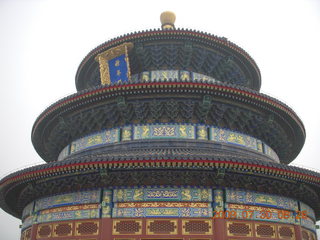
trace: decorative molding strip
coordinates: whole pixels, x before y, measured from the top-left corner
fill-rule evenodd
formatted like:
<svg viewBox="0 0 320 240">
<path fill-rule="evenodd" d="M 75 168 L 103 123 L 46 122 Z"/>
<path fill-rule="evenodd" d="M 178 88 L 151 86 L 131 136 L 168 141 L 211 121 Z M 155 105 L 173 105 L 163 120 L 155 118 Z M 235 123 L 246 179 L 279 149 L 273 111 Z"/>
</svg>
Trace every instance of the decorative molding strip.
<svg viewBox="0 0 320 240">
<path fill-rule="evenodd" d="M 53 196 L 40 199 L 35 202 L 35 207 L 34 211 L 36 212 L 40 210 L 45 209 L 53 208 L 62 206 L 73 205 L 85 204 L 96 203 L 100 202 L 100 194 L 101 190 L 93 190 L 89 191 L 84 191 Z"/>
<path fill-rule="evenodd" d="M 83 210 L 98 209 L 100 207 L 99 204 L 85 204 L 83 205 L 78 205 L 62 207 L 49 209 L 43 210 L 39 212 L 40 215 L 45 214 L 53 213 L 64 212 L 72 211 Z"/>
<path fill-rule="evenodd" d="M 249 220 L 267 221 L 285 223 L 294 224 L 298 224 L 301 222 L 297 219 L 295 219 L 295 213 L 291 210 L 289 216 L 285 218 L 281 215 L 279 210 L 278 209 L 270 208 L 264 208 L 253 206 L 240 205 L 232 204 L 226 204 L 226 212 L 231 216 L 226 216 L 226 218 L 231 218 Z"/>
<path fill-rule="evenodd" d="M 248 191 L 242 190 L 226 189 L 226 202 L 231 203 L 235 203 L 261 206 L 278 208 L 282 209 L 286 209 L 294 211 L 298 211 L 299 210 L 298 206 L 298 202 L 292 199 L 285 197 L 274 195 Z"/>
<path fill-rule="evenodd" d="M 120 129 L 111 129 L 109 130 L 105 130 L 98 133 L 95 133 L 72 142 L 70 146 L 70 154 L 86 149 L 100 145 L 107 144 L 115 143 L 120 141 Z M 59 157 L 61 155 L 65 155 L 64 151 L 65 149 L 60 153 Z M 63 159 L 64 158 L 60 159 L 63 160 Z"/>
<path fill-rule="evenodd" d="M 39 214 L 37 218 L 37 222 L 39 223 L 43 223 L 47 222 L 56 221 L 73 220 L 80 219 L 87 219 L 100 218 L 100 209 L 89 209 L 87 210 L 78 210 L 74 211 L 58 212 L 43 214 Z"/>
<path fill-rule="evenodd" d="M 122 203 L 114 203 L 114 207 L 119 209 L 122 208 L 151 208 L 149 207 L 156 208 L 169 208 L 173 207 L 184 208 L 206 208 L 211 207 L 211 203 L 193 202 L 124 202 L 126 203 L 120 202 Z"/>
<path fill-rule="evenodd" d="M 79 139 L 74 141 L 63 149 L 58 158 L 59 161 L 63 160 L 70 155 L 78 152 L 96 147 L 110 144 L 120 142 L 120 134 L 122 142 L 134 140 L 153 139 L 181 139 L 204 140 L 208 140 L 217 143 L 232 144 L 247 148 L 264 154 L 278 162 L 279 160 L 277 155 L 268 145 L 257 139 L 248 135 L 226 129 L 219 128 L 212 126 L 193 124 L 150 124 L 146 125 L 134 125 L 108 130 L 104 130 Z M 71 151 L 67 152 L 69 148 Z M 210 133 L 208 137 L 208 132 Z"/>
<path fill-rule="evenodd" d="M 113 202 L 129 202 L 152 201 L 183 201 L 204 202 L 212 202 L 212 189 L 188 188 L 135 188 L 133 189 L 115 189 L 113 196 Z"/>
<path fill-rule="evenodd" d="M 212 217 L 213 212 L 211 208 L 113 208 L 113 212 L 112 216 L 115 217 L 120 218 L 149 217 Z"/>
<path fill-rule="evenodd" d="M 212 84 L 215 83 L 221 83 L 221 82 L 212 77 L 202 74 L 184 70 L 157 70 L 153 71 L 146 71 L 136 74 L 132 75 L 131 79 L 128 83 L 137 83 L 158 82 L 167 82 L 175 80 L 178 80 L 184 82 L 203 82 Z"/>
</svg>

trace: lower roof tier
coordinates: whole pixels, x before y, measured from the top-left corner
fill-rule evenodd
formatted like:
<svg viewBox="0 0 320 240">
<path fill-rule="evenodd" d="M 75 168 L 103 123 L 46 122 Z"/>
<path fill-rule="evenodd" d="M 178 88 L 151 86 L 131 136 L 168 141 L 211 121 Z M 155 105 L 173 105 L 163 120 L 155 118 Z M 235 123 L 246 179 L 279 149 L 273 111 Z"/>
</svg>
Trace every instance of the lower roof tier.
<svg viewBox="0 0 320 240">
<path fill-rule="evenodd" d="M 14 173 L 1 180 L 0 185 L 0 207 L 9 213 L 17 217 L 21 217 L 22 211 L 28 203 L 37 199 L 52 195 L 93 188 L 103 188 L 126 187 L 153 185 L 188 186 L 216 188 L 237 188 L 264 193 L 275 194 L 295 199 L 305 203 L 315 210 L 316 219 L 320 219 L 320 174 L 312 171 L 273 162 L 264 162 L 252 159 L 232 157 L 221 159 L 198 159 L 194 158 L 176 159 L 122 160 L 110 160 L 106 154 L 99 156 L 88 155 L 75 157 L 65 161 L 54 162 L 33 167 Z"/>
<path fill-rule="evenodd" d="M 195 124 L 206 125 L 228 130 L 252 137 L 261 141 L 271 148 L 279 158 L 281 163 L 289 163 L 298 155 L 305 141 L 305 130 L 301 121 L 291 109 L 277 100 L 252 90 L 222 83 L 192 82 L 176 80 L 175 82 L 158 82 L 134 83 L 97 88 L 77 93 L 59 101 L 48 108 L 37 118 L 32 131 L 32 141 L 35 148 L 41 157 L 48 162 L 57 160 L 59 155 L 64 148 L 72 142 L 94 133 L 108 129 L 123 128 L 129 125 L 164 124 Z"/>
</svg>

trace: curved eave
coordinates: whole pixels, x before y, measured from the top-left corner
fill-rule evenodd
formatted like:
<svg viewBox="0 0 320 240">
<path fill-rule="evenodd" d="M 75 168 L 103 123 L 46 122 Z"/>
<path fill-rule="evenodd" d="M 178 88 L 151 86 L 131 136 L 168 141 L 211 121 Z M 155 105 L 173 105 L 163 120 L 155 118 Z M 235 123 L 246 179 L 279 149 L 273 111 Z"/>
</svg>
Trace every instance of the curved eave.
<svg viewBox="0 0 320 240">
<path fill-rule="evenodd" d="M 18 195 L 22 184 L 26 185 L 39 180 L 43 180 L 48 181 L 52 178 L 66 177 L 66 176 L 96 172 L 106 169 L 130 169 L 134 170 L 149 169 L 163 169 L 167 168 L 182 169 L 202 169 L 206 170 L 223 169 L 227 171 L 238 172 L 263 177 L 281 179 L 285 181 L 293 181 L 309 185 L 316 189 L 317 194 L 319 194 L 320 180 L 320 174 L 312 171 L 296 167 L 275 163 L 262 163 L 256 160 L 224 159 L 159 159 L 151 160 L 146 159 L 109 161 L 103 160 L 88 160 L 86 161 L 76 158 L 66 162 L 57 162 L 35 166 L 11 174 L 4 178 L 0 182 L 0 206 L 9 213 L 17 217 L 21 217 L 15 210 L 10 208 L 8 203 L 4 200 L 8 192 L 15 191 Z"/>
<path fill-rule="evenodd" d="M 281 114 L 286 119 L 293 123 L 293 127 L 298 139 L 294 147 L 294 151 L 290 152 L 291 155 L 284 159 L 280 159 L 284 163 L 290 163 L 299 153 L 305 141 L 305 130 L 303 124 L 294 111 L 284 104 L 277 100 L 261 93 L 245 88 L 229 84 L 214 84 L 187 82 L 163 82 L 155 83 L 147 83 L 120 85 L 101 87 L 76 93 L 61 100 L 47 108 L 37 119 L 32 130 L 32 140 L 39 155 L 47 161 L 55 161 L 57 156 L 50 156 L 50 154 L 46 153 L 43 141 L 39 141 L 42 136 L 43 128 L 52 118 L 68 111 L 72 111 L 81 107 L 87 104 L 91 104 L 102 101 L 103 99 L 112 98 L 116 96 L 124 96 L 132 94 L 137 94 L 141 95 L 150 93 L 154 93 L 154 91 L 159 91 L 159 93 L 166 89 L 177 91 L 183 91 L 191 89 L 203 94 L 217 94 L 231 100 L 270 109 Z"/>
<path fill-rule="evenodd" d="M 85 71 L 86 65 L 89 65 L 95 62 L 94 58 L 98 54 L 109 49 L 125 42 L 132 41 L 132 42 L 139 41 L 144 39 L 153 41 L 167 39 L 188 39 L 195 42 L 202 44 L 211 45 L 216 45 L 221 48 L 225 49 L 229 51 L 233 54 L 241 57 L 243 61 L 249 64 L 245 64 L 252 68 L 251 72 L 255 75 L 253 83 L 252 89 L 259 91 L 261 86 L 261 74 L 259 69 L 257 65 L 247 52 L 235 44 L 229 41 L 225 38 L 198 31 L 180 29 L 174 30 L 167 30 L 153 29 L 155 30 L 150 30 L 132 33 L 128 34 L 115 38 L 100 45 L 91 51 L 89 53 L 82 61 L 79 66 L 76 75 L 76 86 L 81 85 L 79 81 L 81 78 L 82 72 Z"/>
</svg>

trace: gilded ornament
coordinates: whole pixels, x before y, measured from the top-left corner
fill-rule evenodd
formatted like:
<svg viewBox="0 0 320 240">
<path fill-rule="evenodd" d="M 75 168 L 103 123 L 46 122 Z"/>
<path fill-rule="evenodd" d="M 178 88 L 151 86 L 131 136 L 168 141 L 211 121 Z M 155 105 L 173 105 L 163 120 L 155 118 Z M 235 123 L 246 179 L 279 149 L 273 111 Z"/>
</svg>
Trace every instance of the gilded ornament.
<svg viewBox="0 0 320 240">
<path fill-rule="evenodd" d="M 143 72 L 142 75 L 142 81 L 145 82 L 149 82 L 150 78 L 149 80 L 149 72 Z"/>
<path fill-rule="evenodd" d="M 142 129 L 142 137 L 145 138 L 149 136 L 149 127 L 147 126 L 143 126 Z"/>
<path fill-rule="evenodd" d="M 181 126 L 180 126 L 179 130 L 180 132 L 180 136 L 183 137 L 187 137 L 186 127 L 187 126 L 183 125 Z"/>
<path fill-rule="evenodd" d="M 183 71 L 182 73 L 181 71 L 180 79 L 183 81 L 189 81 L 190 80 L 190 76 L 189 72 Z"/>
<path fill-rule="evenodd" d="M 142 199 L 143 195 L 143 190 L 141 189 L 134 189 L 134 193 L 133 198 L 135 200 L 143 200 L 143 197 Z"/>
<path fill-rule="evenodd" d="M 133 47 L 133 43 L 129 42 L 127 42 L 107 50 L 106 51 L 99 54 L 95 57 L 95 61 L 99 62 L 101 84 L 104 85 L 109 85 L 111 84 L 109 68 L 108 61 L 117 57 L 123 54 L 125 54 L 125 59 L 127 64 L 128 74 L 128 79 L 130 79 L 130 71 L 128 55 L 128 51 L 130 51 Z M 117 61 L 114 63 L 117 64 Z"/>
<path fill-rule="evenodd" d="M 182 193 L 182 199 L 185 200 L 191 200 L 192 199 L 191 192 L 189 189 L 183 189 L 181 195 Z"/>
</svg>

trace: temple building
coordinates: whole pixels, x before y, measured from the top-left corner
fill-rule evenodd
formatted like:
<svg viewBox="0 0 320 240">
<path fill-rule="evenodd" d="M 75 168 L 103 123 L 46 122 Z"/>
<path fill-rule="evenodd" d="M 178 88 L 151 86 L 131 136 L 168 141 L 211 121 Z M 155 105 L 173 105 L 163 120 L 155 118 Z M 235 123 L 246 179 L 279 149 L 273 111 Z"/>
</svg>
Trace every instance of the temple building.
<svg viewBox="0 0 320 240">
<path fill-rule="evenodd" d="M 175 15 L 171 12 L 163 12 L 161 16 L 161 29 L 130 33 L 110 40 L 93 49 L 82 61 L 76 73 L 76 93 L 60 100 L 44 110 L 36 120 L 32 130 L 32 142 L 37 152 L 46 162 L 11 174 L 0 180 L 0 208 L 21 220 L 21 240 L 228 240 L 257 240 L 261 239 L 316 240 L 315 221 L 320 219 L 320 173 L 287 165 L 297 157 L 305 142 L 305 129 L 303 123 L 291 108 L 276 99 L 260 93 L 261 77 L 258 66 L 246 51 L 225 38 L 193 30 L 175 29 Z"/>
</svg>

